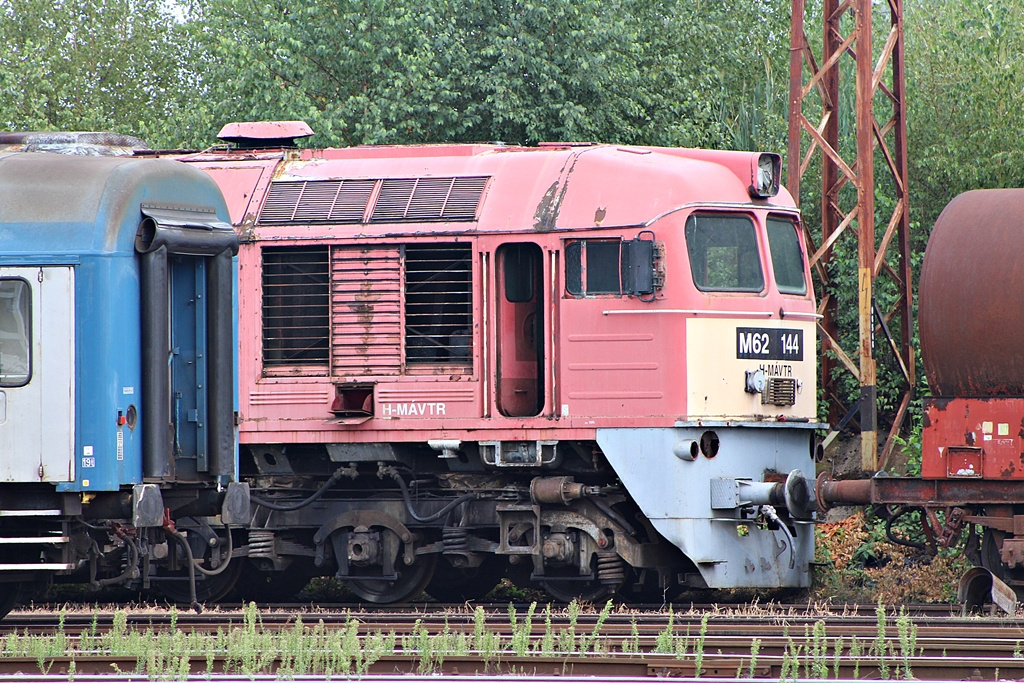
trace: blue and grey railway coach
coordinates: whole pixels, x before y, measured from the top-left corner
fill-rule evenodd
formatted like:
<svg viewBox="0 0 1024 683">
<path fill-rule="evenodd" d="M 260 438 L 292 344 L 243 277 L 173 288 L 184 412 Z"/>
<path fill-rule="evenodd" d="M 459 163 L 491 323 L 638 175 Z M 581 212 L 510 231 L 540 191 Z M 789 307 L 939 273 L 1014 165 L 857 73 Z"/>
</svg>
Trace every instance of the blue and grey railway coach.
<svg viewBox="0 0 1024 683">
<path fill-rule="evenodd" d="M 195 596 L 195 583 L 231 573 L 231 525 L 245 523 L 249 506 L 247 489 L 235 482 L 233 258 L 238 246 L 220 190 L 206 174 L 175 161 L 33 153 L 0 153 L 0 616 L 10 610 L 24 587 L 62 578 L 86 579 L 95 586 L 123 583 L 143 588 L 154 582 L 173 597 Z"/>
</svg>

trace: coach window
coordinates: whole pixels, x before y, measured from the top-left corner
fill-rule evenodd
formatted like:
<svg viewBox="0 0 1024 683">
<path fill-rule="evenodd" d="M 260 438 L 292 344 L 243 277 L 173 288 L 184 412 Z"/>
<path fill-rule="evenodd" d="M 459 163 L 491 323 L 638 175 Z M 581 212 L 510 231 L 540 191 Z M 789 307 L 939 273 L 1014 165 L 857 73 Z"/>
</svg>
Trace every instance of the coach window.
<svg viewBox="0 0 1024 683">
<path fill-rule="evenodd" d="M 777 287 L 781 293 L 803 295 L 807 293 L 807 289 L 804 272 L 804 263 L 796 225 L 790 220 L 781 218 L 769 217 L 767 221 L 767 230 L 770 254 L 772 259 L 773 271 Z"/>
<path fill-rule="evenodd" d="M 0 387 L 15 387 L 27 384 L 31 375 L 30 341 L 31 337 L 31 291 L 28 283 L 21 279 L 0 279 Z"/>
<path fill-rule="evenodd" d="M 685 236 L 694 284 L 703 291 L 742 292 L 761 292 L 764 287 L 764 278 L 757 239 L 753 221 L 748 216 L 731 214 L 693 214 L 687 220 L 685 227 Z"/>
<path fill-rule="evenodd" d="M 567 242 L 565 249 L 566 271 L 566 289 L 571 295 L 580 296 L 603 294 L 621 295 L 622 291 L 620 278 L 621 270 L 621 241 L 617 239 L 592 239 Z"/>
</svg>

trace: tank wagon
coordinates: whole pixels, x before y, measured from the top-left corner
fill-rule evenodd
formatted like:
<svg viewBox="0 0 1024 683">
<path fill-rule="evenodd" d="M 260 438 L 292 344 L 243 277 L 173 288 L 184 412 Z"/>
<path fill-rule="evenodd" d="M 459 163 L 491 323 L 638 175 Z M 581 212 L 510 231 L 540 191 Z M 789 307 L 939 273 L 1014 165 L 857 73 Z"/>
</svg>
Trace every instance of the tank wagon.
<svg viewBox="0 0 1024 683">
<path fill-rule="evenodd" d="M 236 480 L 234 423 L 233 256 L 238 244 L 222 194 L 206 174 L 175 161 L 71 156 L 36 153 L 0 153 L 0 545 L 0 616 L 14 605 L 22 588 L 57 578 L 84 580 L 96 587 L 118 583 L 162 587 L 168 595 L 189 601 L 191 571 L 228 575 L 241 569 L 241 561 L 231 562 L 232 526 L 249 523 L 248 488 Z"/>
<path fill-rule="evenodd" d="M 952 200 L 938 218 L 927 244 L 919 285 L 919 324 L 922 355 L 931 395 L 924 398 L 921 477 L 876 477 L 868 480 L 833 482 L 824 477 L 819 481 L 819 497 L 824 504 L 846 502 L 884 505 L 896 516 L 919 513 L 927 545 L 937 549 L 966 541 L 970 550 L 979 552 L 981 564 L 1020 594 L 1024 594 L 1024 434 L 1024 360 L 1018 350 L 1020 338 L 1024 337 L 1024 317 L 1014 302 L 1014 293 L 1024 289 L 1024 273 L 1014 248 L 1024 234 L 1019 217 L 1024 209 L 1024 189 L 966 191 Z M 896 543 L 908 540 L 890 533 Z"/>
<path fill-rule="evenodd" d="M 662 596 L 684 588 L 776 588 L 808 586 L 813 552 L 813 489 L 801 472 L 813 470 L 816 454 L 815 306 L 798 212 L 779 183 L 780 159 L 773 154 L 581 144 L 544 144 L 534 149 L 494 144 L 294 149 L 292 141 L 311 132 L 303 123 L 229 124 L 220 135 L 233 146 L 176 157 L 208 173 L 222 189 L 240 242 L 238 258 L 238 403 L 239 474 L 253 492 L 245 577 L 264 596 L 285 595 L 316 573 L 337 576 L 363 600 L 393 603 L 427 591 L 443 601 L 481 597 L 506 575 L 539 585 L 557 599 Z M 226 577 L 200 585 L 201 598 L 220 594 L 231 581 Z"/>
</svg>

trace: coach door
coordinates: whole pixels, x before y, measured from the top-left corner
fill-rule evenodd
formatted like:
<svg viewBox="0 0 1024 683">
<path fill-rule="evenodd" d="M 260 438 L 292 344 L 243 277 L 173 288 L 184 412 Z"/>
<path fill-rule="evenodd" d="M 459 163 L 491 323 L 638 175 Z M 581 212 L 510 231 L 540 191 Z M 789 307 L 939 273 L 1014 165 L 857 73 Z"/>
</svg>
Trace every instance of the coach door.
<svg viewBox="0 0 1024 683">
<path fill-rule="evenodd" d="M 0 482 L 67 481 L 73 479 L 74 372 L 73 272 L 70 267 L 0 267 L 0 456 Z"/>
<path fill-rule="evenodd" d="M 497 375 L 497 408 L 502 415 L 513 417 L 536 416 L 542 411 L 544 403 L 544 290 L 542 284 L 543 265 L 542 252 L 538 245 L 529 242 L 502 245 L 496 253 Z"/>
</svg>

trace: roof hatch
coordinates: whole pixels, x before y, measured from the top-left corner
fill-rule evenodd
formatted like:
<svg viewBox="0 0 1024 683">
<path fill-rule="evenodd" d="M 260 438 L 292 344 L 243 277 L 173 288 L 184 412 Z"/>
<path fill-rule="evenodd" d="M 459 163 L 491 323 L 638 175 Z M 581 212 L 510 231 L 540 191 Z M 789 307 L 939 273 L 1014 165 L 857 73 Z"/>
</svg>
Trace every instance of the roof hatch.
<svg viewBox="0 0 1024 683">
<path fill-rule="evenodd" d="M 218 138 L 244 149 L 252 149 L 290 147 L 294 147 L 296 139 L 304 138 L 313 135 L 313 131 L 308 124 L 302 121 L 264 121 L 262 122 L 237 122 L 226 124 L 218 134 Z"/>
</svg>

